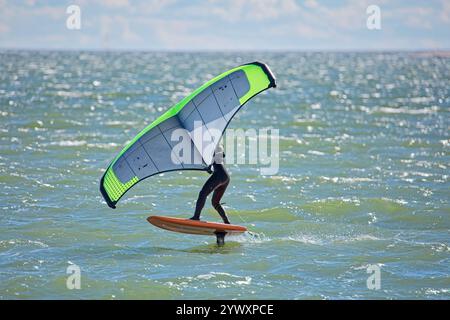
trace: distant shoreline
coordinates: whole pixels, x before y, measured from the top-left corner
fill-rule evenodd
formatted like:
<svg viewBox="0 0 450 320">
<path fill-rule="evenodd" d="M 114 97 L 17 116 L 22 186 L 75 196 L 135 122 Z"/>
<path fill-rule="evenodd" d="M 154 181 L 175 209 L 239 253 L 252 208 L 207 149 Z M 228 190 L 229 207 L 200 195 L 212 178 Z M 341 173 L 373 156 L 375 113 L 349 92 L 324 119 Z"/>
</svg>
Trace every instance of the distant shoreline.
<svg viewBox="0 0 450 320">
<path fill-rule="evenodd" d="M 218 53 L 222 54 L 245 53 L 321 53 L 356 53 L 379 54 L 387 54 L 406 53 L 421 57 L 450 57 L 450 49 L 440 49 L 406 50 L 400 49 L 396 50 L 392 49 L 366 50 L 357 49 L 351 50 L 328 50 L 330 49 L 318 50 L 314 49 L 308 50 L 279 49 L 279 50 L 210 50 L 205 49 L 193 50 L 179 50 L 161 49 L 157 50 L 149 49 L 113 49 L 103 48 L 99 49 L 87 48 L 81 49 L 59 48 L 0 48 L 0 53 L 7 52 L 22 52 L 26 51 L 31 52 L 81 52 L 104 53 L 171 53 L 175 54 L 186 53 L 209 54 Z"/>
</svg>

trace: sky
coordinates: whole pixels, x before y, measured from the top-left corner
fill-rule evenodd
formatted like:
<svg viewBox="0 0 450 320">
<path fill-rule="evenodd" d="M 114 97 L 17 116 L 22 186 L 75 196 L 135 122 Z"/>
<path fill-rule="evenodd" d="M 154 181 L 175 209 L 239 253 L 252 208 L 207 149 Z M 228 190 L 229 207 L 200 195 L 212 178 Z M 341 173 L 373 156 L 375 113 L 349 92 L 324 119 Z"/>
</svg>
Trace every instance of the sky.
<svg viewBox="0 0 450 320">
<path fill-rule="evenodd" d="M 0 49 L 58 49 L 91 50 L 223 51 L 260 50 L 343 51 L 410 50 L 450 50 L 450 0 L 412 0 L 408 1 L 394 0 L 303 0 L 142 0 L 78 0 L 66 1 L 62 0 L 44 1 L 33 0 L 17 1 L 0 0 Z M 69 29 L 65 23 L 71 14 L 65 12 L 70 5 L 77 5 L 80 9 L 80 29 Z M 372 13 L 365 12 L 370 5 L 376 5 L 380 10 L 380 29 L 368 29 L 367 20 Z"/>
</svg>

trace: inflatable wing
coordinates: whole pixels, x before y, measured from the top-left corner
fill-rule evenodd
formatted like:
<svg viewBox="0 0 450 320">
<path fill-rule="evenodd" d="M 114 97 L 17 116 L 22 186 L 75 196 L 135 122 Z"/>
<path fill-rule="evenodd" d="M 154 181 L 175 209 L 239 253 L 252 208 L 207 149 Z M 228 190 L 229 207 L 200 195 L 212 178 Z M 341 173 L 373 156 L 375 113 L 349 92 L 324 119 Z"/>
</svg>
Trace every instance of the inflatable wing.
<svg viewBox="0 0 450 320">
<path fill-rule="evenodd" d="M 276 86 L 275 78 L 266 64 L 255 62 L 234 68 L 210 80 L 171 108 L 140 132 L 116 157 L 109 165 L 100 182 L 100 191 L 109 207 L 114 208 L 119 200 L 132 186 L 148 177 L 164 172 L 178 170 L 206 170 L 212 160 L 214 149 L 232 118 L 241 107 L 254 96 L 267 89 Z M 194 137 L 197 129 L 201 129 L 212 136 L 209 143 L 203 143 Z M 179 140 L 183 140 L 183 146 L 187 147 L 180 153 L 177 147 Z M 219 132 L 220 137 L 214 137 L 214 132 Z M 190 156 L 186 162 L 186 154 Z"/>
</svg>

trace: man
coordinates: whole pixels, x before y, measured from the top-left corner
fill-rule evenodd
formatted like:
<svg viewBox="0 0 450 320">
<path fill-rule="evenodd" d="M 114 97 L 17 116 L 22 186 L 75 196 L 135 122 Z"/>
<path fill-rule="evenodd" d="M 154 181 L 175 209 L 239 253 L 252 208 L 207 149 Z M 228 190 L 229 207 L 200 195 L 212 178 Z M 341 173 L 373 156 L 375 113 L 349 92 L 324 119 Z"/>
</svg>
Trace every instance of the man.
<svg viewBox="0 0 450 320">
<path fill-rule="evenodd" d="M 227 216 L 220 202 L 220 201 L 223 196 L 230 181 L 230 178 L 224 166 L 224 158 L 225 156 L 223 146 L 219 144 L 216 148 L 212 165 L 208 167 L 208 171 L 211 175 L 202 188 L 199 194 L 194 215 L 191 219 L 194 220 L 200 220 L 200 215 L 209 194 L 213 191 L 212 201 L 212 205 L 226 224 L 230 224 Z M 213 170 L 211 172 L 211 166 Z"/>
</svg>

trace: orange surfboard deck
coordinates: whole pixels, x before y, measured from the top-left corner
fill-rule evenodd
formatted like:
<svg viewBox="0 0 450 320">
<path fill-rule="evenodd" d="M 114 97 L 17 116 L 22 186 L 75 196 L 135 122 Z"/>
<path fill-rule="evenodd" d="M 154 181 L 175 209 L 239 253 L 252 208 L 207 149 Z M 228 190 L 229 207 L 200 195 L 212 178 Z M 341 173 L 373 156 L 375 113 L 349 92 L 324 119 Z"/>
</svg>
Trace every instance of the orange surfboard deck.
<svg viewBox="0 0 450 320">
<path fill-rule="evenodd" d="M 216 233 L 237 234 L 243 233 L 247 231 L 246 227 L 230 224 L 219 223 L 178 218 L 161 216 L 151 216 L 147 218 L 147 221 L 157 227 L 168 230 L 176 232 L 191 234 L 204 235 L 216 235 Z"/>
</svg>

